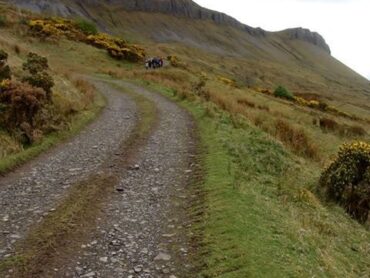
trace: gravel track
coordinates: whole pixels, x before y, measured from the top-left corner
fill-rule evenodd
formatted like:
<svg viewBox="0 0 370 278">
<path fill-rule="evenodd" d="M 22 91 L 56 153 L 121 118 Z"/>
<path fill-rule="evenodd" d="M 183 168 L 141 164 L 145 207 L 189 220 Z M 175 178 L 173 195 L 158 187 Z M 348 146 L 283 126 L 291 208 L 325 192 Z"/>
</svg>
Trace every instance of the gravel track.
<svg viewBox="0 0 370 278">
<path fill-rule="evenodd" d="M 14 246 L 16 242 L 24 238 L 31 226 L 40 222 L 58 203 L 67 193 L 71 185 L 97 171 L 108 158 L 114 155 L 120 145 L 130 134 L 137 120 L 135 103 L 129 97 L 101 82 L 95 82 L 96 87 L 103 93 L 107 100 L 107 106 L 98 119 L 87 127 L 77 136 L 65 143 L 49 151 L 4 177 L 0 177 L 0 259 L 8 257 L 14 252 Z"/>
<path fill-rule="evenodd" d="M 103 208 L 102 215 L 98 220 L 98 224 L 94 234 L 87 238 L 70 258 L 55 270 L 55 277 L 157 277 L 195 277 L 191 264 L 187 226 L 186 206 L 189 205 L 187 185 L 192 174 L 192 166 L 191 161 L 195 148 L 195 143 L 192 137 L 193 123 L 191 117 L 184 110 L 165 98 L 142 88 L 125 82 L 120 81 L 116 83 L 130 91 L 144 96 L 154 102 L 158 110 L 159 116 L 157 126 L 150 136 L 146 144 L 139 148 L 134 164 L 140 166 L 123 172 L 116 192 Z"/>
</svg>

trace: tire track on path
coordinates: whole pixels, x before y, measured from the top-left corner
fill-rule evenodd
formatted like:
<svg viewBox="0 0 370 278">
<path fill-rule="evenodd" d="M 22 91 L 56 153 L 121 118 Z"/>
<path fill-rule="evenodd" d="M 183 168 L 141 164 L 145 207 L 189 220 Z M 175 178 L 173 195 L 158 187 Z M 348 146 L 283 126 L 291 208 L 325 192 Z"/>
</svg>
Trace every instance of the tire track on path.
<svg viewBox="0 0 370 278">
<path fill-rule="evenodd" d="M 78 135 L 67 142 L 56 147 L 4 177 L 0 177 L 0 259 L 5 259 L 14 254 L 16 243 L 25 237 L 31 226 L 42 221 L 49 213 L 54 211 L 55 207 L 74 183 L 85 178 L 91 174 L 96 172 L 109 157 L 114 156 L 121 144 L 130 134 L 136 122 L 136 107 L 134 102 L 127 96 L 101 82 L 95 82 L 96 87 L 107 98 L 107 106 L 95 122 L 89 125 Z"/>
<path fill-rule="evenodd" d="M 8 277 L 171 277 L 195 277 L 192 256 L 191 235 L 188 234 L 191 223 L 187 209 L 191 205 L 194 197 L 188 187 L 197 168 L 193 161 L 196 153 L 197 143 L 193 136 L 194 128 L 193 120 L 186 111 L 164 97 L 135 85 L 122 81 L 115 81 L 114 85 L 98 82 L 100 89 L 117 92 L 121 90 L 135 100 L 138 108 L 137 124 L 119 150 L 96 168 L 95 174 L 87 175 L 71 185 L 71 189 L 53 212 L 41 219 L 18 245 L 15 255 L 7 259 L 3 265 L 3 273 L 8 270 Z M 157 114 L 153 113 L 153 107 L 157 109 Z"/>
<path fill-rule="evenodd" d="M 193 174 L 197 167 L 192 163 L 196 149 L 197 143 L 193 136 L 194 124 L 192 119 L 186 111 L 164 97 L 138 86 L 122 81 L 115 81 L 116 85 L 148 99 L 156 105 L 159 115 L 157 126 L 150 136 L 146 144 L 139 148 L 134 164 L 138 165 L 122 175 L 116 192 L 102 209 L 102 215 L 98 220 L 95 232 L 81 242 L 81 246 L 67 259 L 59 262 L 58 270 L 54 273 L 55 277 L 151 277 L 155 278 L 166 277 L 172 278 L 179 277 L 195 277 L 189 231 L 188 227 L 191 222 L 187 213 L 187 208 L 192 202 L 188 186 Z M 50 272 L 45 277 L 54 275 Z"/>
</svg>

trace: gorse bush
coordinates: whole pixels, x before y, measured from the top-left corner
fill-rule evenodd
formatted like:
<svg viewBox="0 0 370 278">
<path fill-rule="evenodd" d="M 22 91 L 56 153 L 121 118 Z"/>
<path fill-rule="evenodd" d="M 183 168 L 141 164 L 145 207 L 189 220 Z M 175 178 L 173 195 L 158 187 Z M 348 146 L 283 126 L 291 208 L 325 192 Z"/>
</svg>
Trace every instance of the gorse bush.
<svg viewBox="0 0 370 278">
<path fill-rule="evenodd" d="M 29 72 L 29 75 L 25 76 L 22 80 L 26 82 L 35 87 L 42 88 L 45 92 L 48 100 L 51 100 L 52 94 L 52 88 L 54 84 L 53 78 L 46 72 L 49 68 L 47 58 L 38 55 L 34 53 L 29 53 L 27 57 L 27 61 L 23 65 L 23 69 Z"/>
<path fill-rule="evenodd" d="M 143 60 L 145 56 L 145 51 L 140 47 L 136 45 L 128 44 L 125 40 L 105 34 L 99 34 L 95 35 L 91 35 L 86 38 L 86 42 L 98 48 L 107 50 L 108 54 L 112 57 L 118 60 L 127 60 L 133 62 L 137 62 Z"/>
<path fill-rule="evenodd" d="M 131 62 L 138 62 L 144 59 L 145 55 L 144 49 L 136 45 L 129 43 L 122 39 L 102 33 L 98 33 L 96 26 L 92 23 L 84 20 L 80 20 L 76 22 L 70 20 L 58 18 L 49 18 L 47 19 L 34 19 L 29 21 L 28 25 L 33 35 L 42 39 L 58 39 L 64 37 L 70 40 L 77 41 L 89 44 L 101 49 L 105 49 L 112 58 L 119 60 L 127 60 Z"/>
<path fill-rule="evenodd" d="M 320 185 L 325 189 L 327 197 L 344 207 L 349 214 L 360 222 L 365 223 L 368 219 L 370 204 L 370 145 L 363 142 L 354 142 L 356 143 L 342 145 L 337 157 L 323 173 L 320 179 Z"/>
<path fill-rule="evenodd" d="M 285 88 L 281 86 L 279 86 L 275 89 L 274 94 L 277 97 L 284 98 L 290 100 L 294 100 L 294 95 Z"/>
<path fill-rule="evenodd" d="M 23 70 L 28 71 L 32 74 L 36 74 L 36 73 L 44 71 L 49 69 L 48 62 L 47 58 L 45 57 L 39 56 L 38 54 L 30 52 L 27 56 L 27 60 L 23 65 Z"/>
<path fill-rule="evenodd" d="M 0 82 L 7 79 L 11 79 L 11 72 L 10 68 L 7 64 L 8 55 L 5 51 L 1 50 L 0 51 Z"/>
<path fill-rule="evenodd" d="M 84 34 L 89 35 L 96 35 L 98 32 L 97 26 L 93 23 L 89 21 L 82 19 L 80 19 L 76 21 L 76 27 L 84 33 Z"/>
<path fill-rule="evenodd" d="M 181 61 L 180 60 L 177 56 L 173 55 L 169 55 L 167 58 L 168 62 L 169 60 L 170 65 L 177 68 L 181 68 L 185 69 L 187 68 L 186 64 Z"/>
<path fill-rule="evenodd" d="M 44 90 L 32 86 L 26 83 L 21 83 L 8 81 L 5 85 L 3 81 L 0 97 L 0 103 L 3 109 L 0 118 L 1 125 L 7 129 L 10 133 L 17 134 L 22 133 L 26 140 L 21 140 L 25 143 L 32 143 L 39 132 L 35 128 L 35 118 L 37 114 L 44 105 L 46 100 L 46 95 Z"/>
</svg>

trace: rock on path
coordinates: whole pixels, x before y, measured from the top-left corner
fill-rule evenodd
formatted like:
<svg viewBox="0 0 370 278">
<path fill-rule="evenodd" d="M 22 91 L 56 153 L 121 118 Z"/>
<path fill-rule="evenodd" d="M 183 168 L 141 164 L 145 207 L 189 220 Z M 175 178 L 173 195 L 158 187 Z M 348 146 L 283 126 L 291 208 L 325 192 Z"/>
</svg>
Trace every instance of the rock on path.
<svg viewBox="0 0 370 278">
<path fill-rule="evenodd" d="M 0 179 L 0 259 L 9 256 L 13 251 L 14 244 L 25 236 L 31 224 L 41 221 L 44 216 L 55 207 L 59 200 L 67 193 L 70 186 L 77 181 L 98 170 L 104 161 L 115 153 L 121 144 L 129 135 L 136 121 L 136 106 L 130 98 L 104 83 L 96 82 L 97 87 L 107 99 L 107 106 L 97 120 L 84 129 L 78 136 L 46 153 L 10 174 Z"/>
</svg>

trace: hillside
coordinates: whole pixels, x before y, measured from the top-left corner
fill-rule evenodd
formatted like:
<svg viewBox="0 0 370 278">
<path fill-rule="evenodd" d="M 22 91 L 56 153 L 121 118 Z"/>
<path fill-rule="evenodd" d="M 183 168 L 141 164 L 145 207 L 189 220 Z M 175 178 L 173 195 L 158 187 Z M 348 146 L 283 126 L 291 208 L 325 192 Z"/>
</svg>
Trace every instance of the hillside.
<svg viewBox="0 0 370 278">
<path fill-rule="evenodd" d="M 0 276 L 12 278 L 53 277 L 91 277 L 235 278 L 254 277 L 367 277 L 370 272 L 369 250 L 370 234 L 370 92 L 369 82 L 331 56 L 330 48 L 319 34 L 299 27 L 272 33 L 245 25 L 222 13 L 205 9 L 188 0 L 130 0 L 82 1 L 72 0 L 32 1 L 0 1 Z M 163 56 L 163 68 L 145 68 L 145 58 Z"/>
<path fill-rule="evenodd" d="M 190 0 L 166 1 L 161 0 L 153 1 L 80 1 L 63 0 L 43 1 L 27 1 L 18 0 L 9 2 L 34 11 L 74 17 L 85 17 L 97 23 L 101 30 L 121 35 L 132 40 L 145 43 L 154 55 L 159 54 L 164 55 L 169 54 L 174 43 L 181 48 L 186 48 L 184 58 L 187 62 L 196 64 L 205 71 L 212 70 L 228 75 L 242 83 L 254 87 L 267 87 L 271 89 L 278 84 L 283 84 L 298 94 L 316 94 L 329 101 L 338 100 L 346 103 L 344 109 L 352 111 L 355 105 L 363 107 L 359 114 L 369 111 L 370 82 L 338 61 L 330 55 L 330 49 L 323 38 L 318 34 L 302 28 L 289 29 L 281 32 L 269 32 L 247 26 L 224 14 L 202 8 Z M 217 66 L 212 65 L 214 60 L 218 60 Z"/>
</svg>

